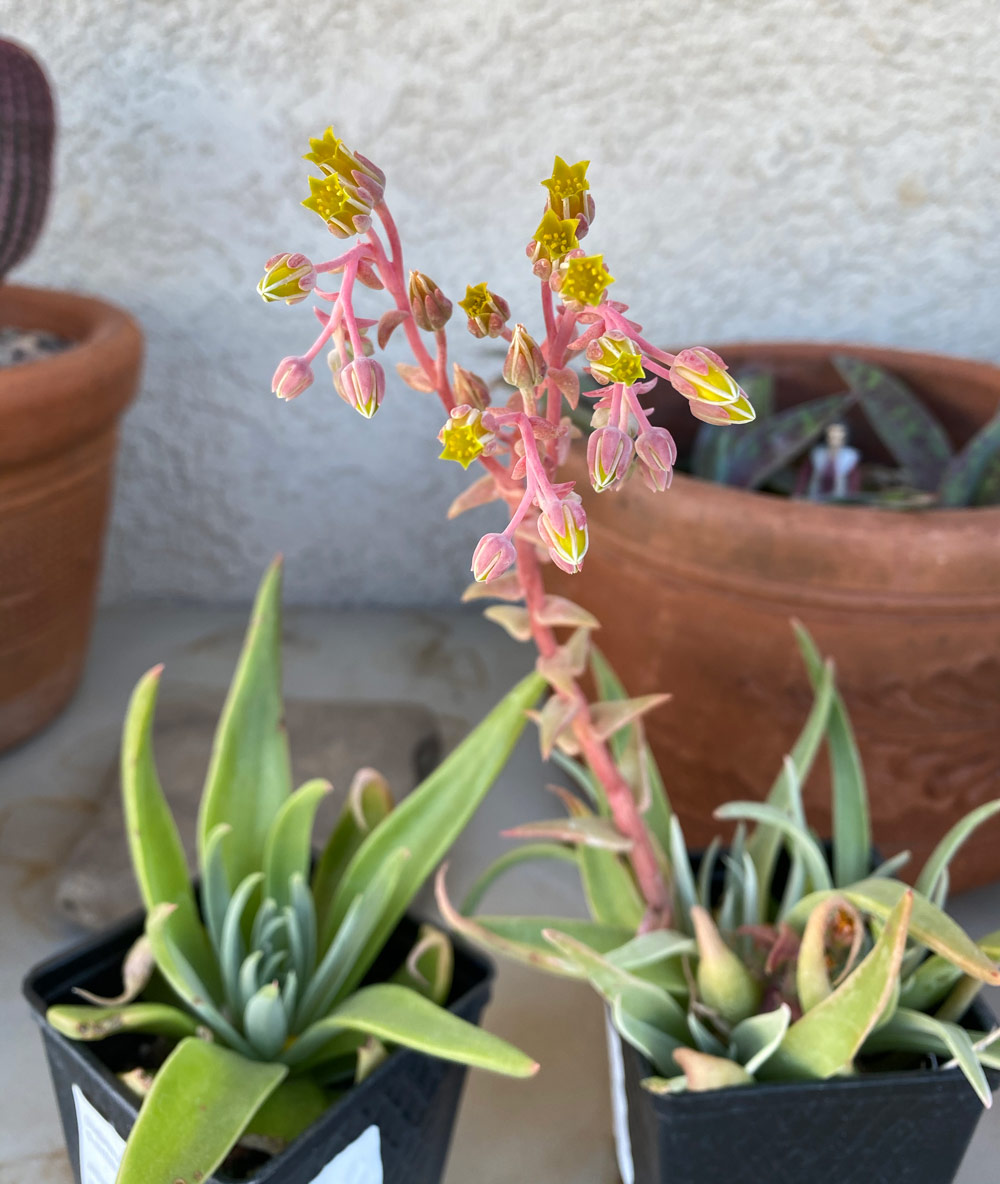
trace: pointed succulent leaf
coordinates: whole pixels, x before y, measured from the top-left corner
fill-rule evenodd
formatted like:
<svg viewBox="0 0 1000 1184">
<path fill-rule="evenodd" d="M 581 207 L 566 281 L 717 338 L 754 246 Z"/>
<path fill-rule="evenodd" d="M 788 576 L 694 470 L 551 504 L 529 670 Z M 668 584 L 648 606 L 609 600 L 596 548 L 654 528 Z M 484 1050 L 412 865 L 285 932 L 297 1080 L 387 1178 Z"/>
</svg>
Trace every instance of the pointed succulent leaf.
<svg viewBox="0 0 1000 1184">
<path fill-rule="evenodd" d="M 217 955 L 221 947 L 222 929 L 231 897 L 231 887 L 223 858 L 222 847 L 232 830 L 227 823 L 222 823 L 213 828 L 206 841 L 200 890 L 203 917 Z"/>
<path fill-rule="evenodd" d="M 690 1048 L 678 1048 L 672 1056 L 684 1073 L 687 1089 L 692 1092 L 702 1092 L 739 1086 L 753 1084 L 753 1078 L 741 1065 L 724 1057 L 712 1056 Z"/>
<path fill-rule="evenodd" d="M 278 984 L 273 982 L 262 986 L 247 1003 L 243 1019 L 246 1036 L 258 1057 L 266 1061 L 274 1060 L 284 1045 L 288 1035 L 288 1024 Z"/>
<path fill-rule="evenodd" d="M 721 848 L 721 839 L 716 835 L 702 855 L 698 871 L 696 883 L 696 896 L 697 902 L 706 908 L 712 908 L 715 902 L 713 898 L 713 884 L 714 872 Z"/>
<path fill-rule="evenodd" d="M 516 571 L 510 571 L 485 583 L 476 582 L 466 587 L 462 594 L 461 599 L 463 603 L 484 599 L 493 599 L 513 603 L 518 603 L 524 601 L 524 592 Z M 488 480 L 493 484 L 493 478 L 489 476 Z"/>
<path fill-rule="evenodd" d="M 362 842 L 337 887 L 332 908 L 333 926 L 337 927 L 352 899 L 360 893 L 394 850 L 407 849 L 411 853 L 381 920 L 367 948 L 372 957 L 379 950 L 400 919 L 418 890 L 457 838 L 500 773 L 523 728 L 527 711 L 542 691 L 542 680 L 534 673 L 523 679 L 427 778 Z M 348 989 L 360 982 L 368 968 L 362 959 L 355 967 Z"/>
<path fill-rule="evenodd" d="M 132 945 L 127 952 L 122 967 L 123 988 L 120 994 L 114 997 L 103 997 L 82 988 L 74 987 L 72 993 L 97 1006 L 110 1007 L 121 1007 L 134 1001 L 148 985 L 155 968 L 155 961 L 148 938 L 143 933 Z"/>
<path fill-rule="evenodd" d="M 537 840 L 549 840 L 620 853 L 628 852 L 633 845 L 631 840 L 622 835 L 611 821 L 591 816 L 553 819 L 521 824 L 502 832 L 504 837 Z"/>
<path fill-rule="evenodd" d="M 652 694 L 630 699 L 599 702 L 591 706 L 590 713 L 595 733 L 602 739 L 607 739 L 638 719 L 643 715 L 667 702 L 672 697 L 667 694 Z"/>
<path fill-rule="evenodd" d="M 725 943 L 708 910 L 696 905 L 690 910 L 698 949 L 696 978 L 700 1000 L 730 1024 L 736 1024 L 755 1013 L 761 1001 L 761 986 L 734 951 Z"/>
<path fill-rule="evenodd" d="M 946 508 L 969 506 L 976 503 L 976 493 L 988 469 L 1000 460 L 1000 413 L 998 413 L 979 430 L 963 449 L 953 456 L 944 470 L 939 487 L 939 505 Z"/>
<path fill-rule="evenodd" d="M 926 1012 L 942 1001 L 963 977 L 962 971 L 951 961 L 939 954 L 935 954 L 923 960 L 903 985 L 900 1001 L 902 1007 Z M 1000 962 L 1000 929 L 983 938 L 977 943 L 986 956 L 994 962 Z"/>
<path fill-rule="evenodd" d="M 699 1051 L 715 1056 L 725 1056 L 727 1051 L 726 1047 L 722 1042 L 699 1017 L 698 1011 L 693 1006 L 688 1009 L 687 1022 L 693 1044 Z"/>
<path fill-rule="evenodd" d="M 337 887 L 352 858 L 360 847 L 362 842 L 393 809 L 394 804 L 390 788 L 380 773 L 370 768 L 363 768 L 356 773 L 352 781 L 344 807 L 316 865 L 312 883 L 312 893 L 316 907 L 318 924 L 322 930 Z"/>
<path fill-rule="evenodd" d="M 814 700 L 808 717 L 792 749 L 790 756 L 800 785 L 807 780 L 827 728 L 834 692 L 832 665 L 820 663 L 819 679 L 813 682 Z M 748 840 L 747 847 L 756 868 L 761 911 L 766 909 L 771 898 L 774 870 L 783 840 L 782 832 L 768 825 L 759 825 Z M 788 809 L 793 788 L 788 779 L 788 766 L 784 764 L 782 770 L 773 784 L 766 799 L 769 804 L 780 809 Z M 759 920 L 764 921 L 768 918 L 762 913 Z"/>
<path fill-rule="evenodd" d="M 417 992 L 396 984 L 384 983 L 362 988 L 346 999 L 331 1013 L 308 1029 L 284 1054 L 284 1059 L 293 1066 L 307 1067 L 322 1060 L 325 1045 L 340 1032 L 353 1032 L 375 1037 L 384 1043 L 412 1048 L 432 1056 L 513 1077 L 530 1077 L 538 1070 L 538 1064 L 506 1042 L 437 1006 Z"/>
<path fill-rule="evenodd" d="M 752 1078 L 779 1047 L 790 1025 L 791 1009 L 787 1003 L 782 1003 L 779 1007 L 771 1011 L 748 1017 L 733 1029 L 731 1037 L 735 1056 Z"/>
<path fill-rule="evenodd" d="M 378 321 L 377 338 L 379 348 L 384 350 L 396 328 L 402 323 L 409 318 L 411 314 L 407 310 L 391 309 L 383 313 Z"/>
<path fill-rule="evenodd" d="M 422 393 L 432 393 L 435 389 L 433 383 L 421 366 L 399 362 L 396 366 L 397 372 L 404 383 L 412 389 Z"/>
<path fill-rule="evenodd" d="M 209 835 L 221 823 L 229 824 L 232 832 L 222 851 L 230 883 L 234 884 L 261 867 L 266 838 L 275 816 L 291 791 L 291 775 L 281 696 L 281 560 L 273 562 L 260 584 L 235 674 L 215 734 L 210 762 L 199 811 L 198 828 L 199 859 L 202 866 Z"/>
<path fill-rule="evenodd" d="M 828 972 L 827 936 L 831 915 L 838 910 L 848 910 L 857 917 L 856 910 L 842 897 L 832 896 L 825 899 L 812 911 L 804 930 L 796 966 L 796 987 L 802 1010 L 807 1012 L 830 995 L 833 989 Z"/>
<path fill-rule="evenodd" d="M 264 893 L 282 907 L 291 903 L 290 888 L 292 876 L 297 873 L 305 878 L 310 872 L 312 832 L 314 818 L 320 802 L 332 789 L 331 783 L 323 779 L 314 779 L 305 783 L 285 800 L 277 811 L 267 835 L 263 855 Z"/>
<path fill-rule="evenodd" d="M 532 621 L 531 616 L 527 609 L 519 605 L 507 604 L 496 604 L 488 607 L 483 613 L 484 617 L 503 628 L 515 641 L 526 642 L 532 639 Z"/>
<path fill-rule="evenodd" d="M 996 799 L 973 810 L 953 826 L 936 846 L 923 868 L 914 885 L 917 890 L 926 896 L 932 897 L 938 885 L 941 875 L 946 872 L 952 860 L 962 846 L 978 827 L 982 825 L 1000 812 L 1000 799 Z"/>
<path fill-rule="evenodd" d="M 280 1145 L 287 1145 L 293 1141 L 326 1112 L 333 1100 L 330 1094 L 306 1075 L 285 1078 L 257 1110 L 246 1129 L 246 1133 L 277 1141 Z"/>
<path fill-rule="evenodd" d="M 667 1072 L 672 1065 L 672 1054 L 682 1046 L 679 1040 L 647 1021 L 633 1014 L 625 1007 L 622 995 L 612 997 L 609 1004 L 612 1023 L 619 1035 L 646 1057 L 658 1071 Z"/>
<path fill-rule="evenodd" d="M 564 597 L 547 594 L 538 613 L 538 619 L 540 623 L 549 627 L 560 627 L 594 629 L 599 628 L 599 622 L 594 615 L 579 605 Z"/>
<path fill-rule="evenodd" d="M 696 953 L 697 947 L 693 939 L 686 935 L 672 930 L 660 929 L 637 935 L 621 946 L 607 951 L 605 955 L 609 962 L 625 970 L 640 970 L 665 960 Z"/>
<path fill-rule="evenodd" d="M 601 814 L 606 816 L 609 812 L 603 789 L 590 770 L 572 757 L 556 749 L 551 756 L 552 762 L 571 777 L 578 787 L 584 791 L 593 807 Z"/>
<path fill-rule="evenodd" d="M 829 425 L 844 417 L 854 400 L 850 395 L 839 394 L 820 397 L 784 410 L 767 419 L 743 428 L 728 451 L 725 478 L 726 484 L 747 489 L 758 489 L 790 462 L 801 456 Z"/>
<path fill-rule="evenodd" d="M 563 845 L 555 843 L 531 843 L 511 850 L 505 853 L 486 868 L 480 875 L 466 894 L 460 910 L 465 916 L 473 913 L 479 906 L 489 889 L 507 872 L 525 863 L 547 860 L 577 864 L 576 853 Z"/>
<path fill-rule="evenodd" d="M 579 702 L 559 694 L 551 694 L 540 711 L 529 711 L 528 716 L 537 726 L 539 733 L 539 742 L 542 759 L 547 760 L 553 756 L 560 739 L 572 723 L 579 711 L 580 706 Z"/>
<path fill-rule="evenodd" d="M 148 1184 L 152 1181 L 188 1182 L 208 1179 L 229 1153 L 257 1111 L 288 1074 L 285 1065 L 250 1060 L 218 1045 L 188 1037 L 175 1048 L 154 1077 L 152 1088 L 129 1137 L 118 1174 L 117 1184 Z"/>
<path fill-rule="evenodd" d="M 469 510 L 496 500 L 501 496 L 497 483 L 491 474 L 487 474 L 477 480 L 454 499 L 447 512 L 448 520 L 452 519 Z"/>
<path fill-rule="evenodd" d="M 222 982 L 231 1008 L 237 1009 L 239 974 L 246 952 L 242 931 L 244 913 L 251 898 L 263 882 L 263 872 L 248 874 L 238 886 L 231 899 L 223 921 L 219 949 L 219 964 L 222 974 Z"/>
<path fill-rule="evenodd" d="M 140 679 L 131 696 L 124 725 L 121 747 L 121 770 L 124 819 L 135 877 L 147 912 L 162 904 L 174 905 L 177 913 L 172 930 L 186 957 L 204 975 L 210 974 L 212 955 L 207 936 L 200 922 L 183 849 L 176 825 L 160 785 L 152 750 L 152 730 L 156 700 L 162 667 L 155 667 Z"/>
<path fill-rule="evenodd" d="M 417 991 L 435 1003 L 442 1005 L 446 1003 L 451 990 L 454 966 L 454 951 L 451 941 L 445 933 L 433 926 L 424 924 L 420 927 L 417 940 L 405 962 L 395 973 L 390 981 Z"/>
<path fill-rule="evenodd" d="M 643 1079 L 640 1086 L 655 1096 L 670 1096 L 686 1092 L 687 1088 L 686 1078 L 682 1075 L 669 1078 L 654 1076 Z"/>
<path fill-rule="evenodd" d="M 822 890 L 832 888 L 832 882 L 822 849 L 812 835 L 790 816 L 766 803 L 736 801 L 726 803 L 715 810 L 714 817 L 726 821 L 742 819 L 763 823 L 783 833 L 789 842 L 802 858 L 806 873 L 815 888 Z"/>
<path fill-rule="evenodd" d="M 389 1056 L 389 1051 L 383 1043 L 374 1036 L 368 1036 L 357 1051 L 357 1060 L 354 1080 L 356 1085 L 366 1080 Z"/>
<path fill-rule="evenodd" d="M 161 1035 L 177 1039 L 198 1034 L 198 1024 L 190 1014 L 170 1005 L 155 1003 L 130 1003 L 110 1006 L 76 1005 L 59 1005 L 49 1008 L 46 1014 L 47 1022 L 56 1030 L 69 1039 L 80 1041 L 92 1041 L 123 1033 L 135 1032 L 152 1035 Z"/>
<path fill-rule="evenodd" d="M 602 997 L 613 1006 L 618 1000 L 622 1009 L 636 1019 L 680 1041 L 687 1039 L 687 1024 L 683 1010 L 667 991 L 613 964 L 588 946 L 565 933 L 552 929 L 545 929 L 542 934 L 560 954 L 579 968 Z"/>
<path fill-rule="evenodd" d="M 931 1039 L 944 1046 L 953 1057 L 986 1109 L 992 1106 L 992 1092 L 969 1033 L 956 1023 L 945 1022 L 917 1011 L 899 1008 L 879 1033 L 879 1043 L 882 1048 L 892 1048 L 895 1039 L 903 1045 L 903 1052 L 908 1046 L 926 1047 L 926 1042 Z M 909 1044 L 903 1037 L 913 1037 L 913 1044 Z"/>
<path fill-rule="evenodd" d="M 883 1014 L 898 980 L 900 963 L 905 947 L 913 900 L 912 892 L 903 891 L 881 934 L 869 954 L 835 991 L 789 1027 L 778 1049 L 760 1069 L 762 1076 L 789 1078 L 828 1078 L 850 1066 L 865 1040 Z"/>
<path fill-rule="evenodd" d="M 899 871 L 907 865 L 912 857 L 912 853 L 908 850 L 899 852 L 881 863 L 870 872 L 870 876 L 874 878 L 896 878 Z"/>
<path fill-rule="evenodd" d="M 939 422 L 916 396 L 899 379 L 872 363 L 844 355 L 836 355 L 832 359 L 835 367 L 857 397 L 864 412 L 879 438 L 896 460 L 907 472 L 913 484 L 920 490 L 937 491 L 952 456 L 952 449 L 946 433 Z"/>
<path fill-rule="evenodd" d="M 679 906 L 679 916 L 681 923 L 690 916 L 691 910 L 697 905 L 697 891 L 693 872 L 680 822 L 673 814 L 670 818 L 670 862 L 674 878 L 674 890 Z"/>
<path fill-rule="evenodd" d="M 632 934 L 638 929 L 646 910 L 631 871 L 621 857 L 615 852 L 587 846 L 576 848 L 582 884 L 590 913 L 598 922 L 623 927 Z"/>
</svg>

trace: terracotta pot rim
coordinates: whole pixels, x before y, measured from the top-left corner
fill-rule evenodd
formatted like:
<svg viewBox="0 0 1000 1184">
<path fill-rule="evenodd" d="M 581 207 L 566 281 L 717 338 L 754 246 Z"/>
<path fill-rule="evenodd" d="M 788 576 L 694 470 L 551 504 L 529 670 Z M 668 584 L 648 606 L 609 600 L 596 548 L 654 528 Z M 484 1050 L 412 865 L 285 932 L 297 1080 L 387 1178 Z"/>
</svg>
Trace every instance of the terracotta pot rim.
<svg viewBox="0 0 1000 1184">
<path fill-rule="evenodd" d="M 0 462 L 11 466 L 31 462 L 63 450 L 112 426 L 134 395 L 142 351 L 142 329 L 126 311 L 101 299 L 72 292 L 21 285 L 0 286 L 0 325 L 53 331 L 75 342 L 71 347 L 53 355 L 0 370 Z"/>
</svg>

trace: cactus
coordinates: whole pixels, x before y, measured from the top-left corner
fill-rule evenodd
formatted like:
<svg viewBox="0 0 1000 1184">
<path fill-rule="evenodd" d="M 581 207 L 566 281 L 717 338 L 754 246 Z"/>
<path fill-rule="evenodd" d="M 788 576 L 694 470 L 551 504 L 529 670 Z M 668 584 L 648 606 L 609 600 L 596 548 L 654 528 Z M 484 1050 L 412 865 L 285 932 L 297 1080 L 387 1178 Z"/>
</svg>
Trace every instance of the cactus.
<svg viewBox="0 0 1000 1184">
<path fill-rule="evenodd" d="M 79 990 L 87 1003 L 52 1007 L 47 1022 L 70 1039 L 89 1041 L 126 1031 L 155 1034 L 176 1043 L 151 1083 L 133 1072 L 124 1079 L 146 1097 L 122 1160 L 117 1184 L 209 1178 L 245 1131 L 275 1147 L 291 1141 L 324 1111 L 340 1091 L 363 1079 L 398 1045 L 514 1077 L 530 1076 L 538 1067 L 527 1055 L 447 1011 L 453 952 L 445 934 L 424 926 L 409 957 L 387 981 L 360 985 L 425 879 L 461 831 L 502 767 L 542 686 L 540 676 L 530 674 L 397 809 L 385 782 L 371 769 L 356 776 L 339 821 L 313 868 L 310 836 L 315 811 L 331 786 L 315 779 L 292 793 L 280 693 L 280 566 L 275 564 L 262 582 L 237 670 L 218 727 L 199 815 L 200 896 L 191 884 L 177 832 L 157 777 L 150 740 L 161 667 L 139 681 L 129 707 L 122 742 L 123 800 L 133 863 L 147 912 L 145 931 L 123 963 L 123 993 L 107 1000 Z M 173 991 L 174 1003 L 141 998 L 155 969 Z"/>
<path fill-rule="evenodd" d="M 0 282 L 32 249 L 41 229 L 49 198 L 55 130 L 55 115 L 52 95 L 42 67 L 25 48 L 9 40 L 0 39 Z"/>
<path fill-rule="evenodd" d="M 773 404 L 773 378 L 757 371 L 740 376 L 740 382 L 753 399 L 758 418 L 736 438 L 706 422 L 699 430 L 688 464 L 694 476 L 737 487 L 803 495 L 812 500 L 908 509 L 1000 504 L 1000 410 L 959 452 L 954 452 L 943 427 L 912 391 L 896 377 L 876 365 L 848 356 L 835 356 L 832 362 L 848 388 L 845 392 L 816 398 L 777 412 Z M 844 420 L 854 407 L 866 418 L 897 466 L 888 468 L 868 463 L 858 450 L 848 446 Z"/>
<path fill-rule="evenodd" d="M 603 703 L 593 709 L 603 720 L 619 709 L 610 743 L 657 843 L 673 898 L 666 919 L 645 916 L 620 845 L 609 842 L 606 801 L 591 768 L 558 749 L 552 757 L 586 795 L 586 801 L 561 788 L 574 827 L 539 822 L 506 833 L 542 841 L 502 856 L 473 886 L 461 911 L 450 902 L 441 872 L 437 885 L 439 906 L 453 929 L 485 948 L 555 974 L 586 979 L 602 997 L 618 1034 L 646 1057 L 654 1070 L 643 1083 L 652 1093 L 700 1092 L 775 1080 L 816 1080 L 864 1069 L 877 1072 L 882 1057 L 903 1054 L 936 1057 L 961 1068 L 985 1106 L 992 1100 L 985 1069 L 1000 1069 L 1000 1032 L 971 1032 L 959 1023 L 984 984 L 1000 985 L 1000 931 L 975 943 L 944 911 L 950 861 L 974 829 L 1000 813 L 1000 799 L 979 807 L 943 837 L 911 888 L 895 877 L 907 852 L 873 868 L 867 792 L 852 729 L 832 674 L 807 632 L 796 625 L 797 639 L 815 695 L 812 710 L 765 801 L 731 801 L 714 812 L 719 821 L 737 823 L 728 850 L 717 840 L 697 859 L 691 859 L 631 702 L 606 661 L 596 652 L 590 668 Z M 552 858 L 576 860 L 592 920 L 493 916 L 476 911 L 488 888 L 522 861 Z M 825 738 L 831 766 L 833 838 L 825 850 L 806 819 L 801 790 Z"/>
</svg>

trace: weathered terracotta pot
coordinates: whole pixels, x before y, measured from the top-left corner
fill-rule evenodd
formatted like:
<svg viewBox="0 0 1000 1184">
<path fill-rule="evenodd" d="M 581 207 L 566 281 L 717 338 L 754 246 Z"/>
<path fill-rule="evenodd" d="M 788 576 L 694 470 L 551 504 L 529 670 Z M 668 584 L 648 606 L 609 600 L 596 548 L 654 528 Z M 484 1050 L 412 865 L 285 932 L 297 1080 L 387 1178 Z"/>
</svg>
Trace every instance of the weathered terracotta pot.
<svg viewBox="0 0 1000 1184">
<path fill-rule="evenodd" d="M 0 289 L 0 325 L 49 330 L 76 342 L 72 348 L 44 359 L 0 370 L 0 750 L 20 741 L 50 720 L 68 700 L 79 679 L 88 641 L 107 514 L 119 417 L 135 392 L 141 364 L 142 334 L 128 314 L 100 301 L 65 292 L 4 285 Z"/>
<path fill-rule="evenodd" d="M 581 575 L 559 579 L 559 590 L 592 610 L 603 623 L 598 640 L 633 694 L 668 689 L 675 698 L 648 719 L 648 732 L 690 846 L 705 845 L 717 830 L 711 811 L 726 799 L 764 796 L 807 713 L 812 697 L 788 622 L 800 618 L 837 665 L 838 677 L 855 727 L 870 786 L 877 844 L 886 854 L 909 847 L 916 870 L 945 830 L 969 809 L 1000 794 L 1000 507 L 900 513 L 869 508 L 825 506 L 728 488 L 678 474 L 667 495 L 653 495 L 635 480 L 618 493 L 593 494 L 579 457 L 574 471 L 591 523 L 591 546 Z M 718 346 L 733 370 L 757 362 L 777 371 L 779 406 L 844 388 L 827 359 L 836 350 L 876 361 L 905 379 L 939 416 L 956 444 L 963 444 L 1000 405 L 1000 368 L 982 363 L 888 349 L 804 344 Z M 970 842 L 954 865 L 953 887 L 966 888 L 1000 878 L 1000 832 L 989 825 Z M 657 420 L 672 429 L 683 449 L 697 427 L 682 398 L 663 392 Z M 824 760 L 807 789 L 812 819 L 828 824 L 828 780 Z"/>
</svg>

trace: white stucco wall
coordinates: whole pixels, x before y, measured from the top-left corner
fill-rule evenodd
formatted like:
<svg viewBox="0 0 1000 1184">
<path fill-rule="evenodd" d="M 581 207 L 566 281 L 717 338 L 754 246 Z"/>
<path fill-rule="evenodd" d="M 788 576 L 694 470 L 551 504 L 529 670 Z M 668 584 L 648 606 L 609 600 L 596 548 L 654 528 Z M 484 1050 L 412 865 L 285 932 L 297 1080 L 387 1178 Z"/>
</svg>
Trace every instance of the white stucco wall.
<svg viewBox="0 0 1000 1184">
<path fill-rule="evenodd" d="M 312 340 L 305 307 L 264 306 L 252 290 L 266 256 L 280 248 L 317 254 L 334 244 L 315 217 L 297 205 L 306 192 L 305 139 L 329 123 L 389 174 L 388 196 L 409 245 L 408 258 L 455 295 L 483 277 L 513 301 L 517 317 L 537 322 L 535 291 L 522 249 L 540 214 L 540 180 L 555 154 L 589 157 L 599 216 L 587 244 L 603 251 L 624 297 L 656 338 L 681 344 L 749 337 L 855 338 L 1000 358 L 1000 3 L 984 0 L 240 0 L 2 0 L 3 28 L 43 56 L 58 90 L 62 117 L 55 202 L 43 241 L 19 278 L 104 293 L 135 311 L 149 336 L 143 393 L 126 424 L 104 594 L 244 598 L 273 550 L 288 554 L 290 596 L 311 601 L 447 601 L 464 585 L 470 549 L 486 518 L 442 522 L 463 473 L 434 460 L 439 414 L 429 397 L 394 388 L 372 424 L 349 412 L 321 377 L 298 403 L 280 406 L 268 393 L 273 364 Z"/>
</svg>

